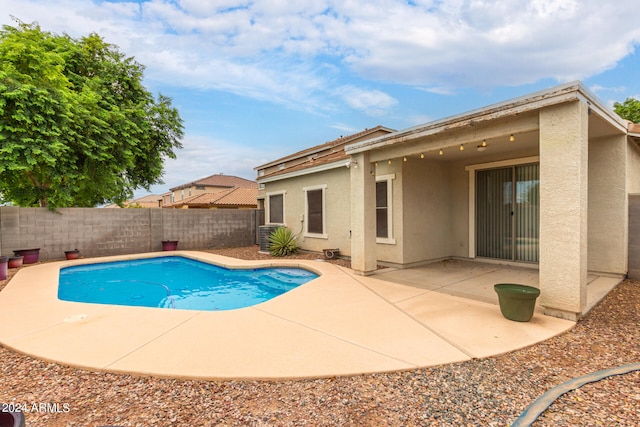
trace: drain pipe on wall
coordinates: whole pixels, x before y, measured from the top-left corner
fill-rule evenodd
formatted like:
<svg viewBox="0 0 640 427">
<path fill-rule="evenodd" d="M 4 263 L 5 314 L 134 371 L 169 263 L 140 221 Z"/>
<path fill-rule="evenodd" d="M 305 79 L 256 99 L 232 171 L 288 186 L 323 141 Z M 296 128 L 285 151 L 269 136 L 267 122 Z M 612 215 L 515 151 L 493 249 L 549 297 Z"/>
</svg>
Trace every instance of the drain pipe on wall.
<svg viewBox="0 0 640 427">
<path fill-rule="evenodd" d="M 528 427 L 557 399 L 562 395 L 568 392 L 579 388 L 586 384 L 599 381 L 612 376 L 626 374 L 640 369 L 640 362 L 600 371 L 599 371 L 570 380 L 550 389 L 532 403 L 511 425 L 511 427 Z"/>
</svg>

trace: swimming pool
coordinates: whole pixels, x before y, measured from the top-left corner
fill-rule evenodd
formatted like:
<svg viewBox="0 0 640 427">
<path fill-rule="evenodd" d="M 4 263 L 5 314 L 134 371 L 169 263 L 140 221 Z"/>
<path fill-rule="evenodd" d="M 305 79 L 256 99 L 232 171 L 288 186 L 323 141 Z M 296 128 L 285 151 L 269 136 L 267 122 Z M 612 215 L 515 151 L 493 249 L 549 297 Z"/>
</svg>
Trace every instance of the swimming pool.
<svg viewBox="0 0 640 427">
<path fill-rule="evenodd" d="M 318 275 L 306 269 L 291 267 L 274 267 L 251 269 L 230 269 L 180 256 L 164 256 L 162 257 L 72 266 L 60 269 L 58 289 L 58 300 L 92 303 L 208 311 L 237 309 L 261 303 L 280 295 L 318 277 Z"/>
</svg>

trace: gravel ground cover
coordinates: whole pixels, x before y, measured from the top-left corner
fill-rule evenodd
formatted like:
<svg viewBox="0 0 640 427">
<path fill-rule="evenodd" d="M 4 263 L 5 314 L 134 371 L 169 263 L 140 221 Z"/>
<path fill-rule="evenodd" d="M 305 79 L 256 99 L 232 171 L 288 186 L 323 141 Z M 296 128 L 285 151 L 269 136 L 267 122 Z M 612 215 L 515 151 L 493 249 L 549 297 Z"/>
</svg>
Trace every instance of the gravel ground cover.
<svg viewBox="0 0 640 427">
<path fill-rule="evenodd" d="M 56 427 L 113 425 L 124 426 L 485 426 L 506 426 L 515 420 L 526 407 L 547 390 L 567 380 L 593 372 L 640 361 L 640 282 L 624 281 L 569 332 L 536 345 L 500 356 L 412 371 L 333 378 L 277 381 L 200 381 L 167 379 L 85 371 L 35 359 L 0 346 L 0 402 L 18 404 L 25 409 L 28 427 Z M 634 372 L 590 384 L 562 396 L 535 422 L 533 426 L 637 426 L 640 419 L 640 373 Z M 269 259 L 268 255 L 258 254 L 255 247 L 209 251 L 224 255 L 247 259 Z M 319 255 L 305 253 L 294 256 L 298 258 L 317 259 Z M 1 290 L 16 271 L 10 269 L 10 278 L 0 282 Z M 336 263 L 348 266 L 348 260 L 330 260 Z"/>
</svg>

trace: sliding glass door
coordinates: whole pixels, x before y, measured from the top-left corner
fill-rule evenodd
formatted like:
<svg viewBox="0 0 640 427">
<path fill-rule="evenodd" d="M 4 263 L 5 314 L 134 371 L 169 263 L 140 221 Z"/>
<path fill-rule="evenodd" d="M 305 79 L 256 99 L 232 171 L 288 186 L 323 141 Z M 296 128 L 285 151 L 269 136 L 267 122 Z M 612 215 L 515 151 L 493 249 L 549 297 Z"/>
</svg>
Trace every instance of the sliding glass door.
<svg viewBox="0 0 640 427">
<path fill-rule="evenodd" d="M 539 164 L 530 164 L 503 168 L 477 171 L 476 180 L 476 256 L 518 261 L 538 262 L 539 212 Z"/>
</svg>

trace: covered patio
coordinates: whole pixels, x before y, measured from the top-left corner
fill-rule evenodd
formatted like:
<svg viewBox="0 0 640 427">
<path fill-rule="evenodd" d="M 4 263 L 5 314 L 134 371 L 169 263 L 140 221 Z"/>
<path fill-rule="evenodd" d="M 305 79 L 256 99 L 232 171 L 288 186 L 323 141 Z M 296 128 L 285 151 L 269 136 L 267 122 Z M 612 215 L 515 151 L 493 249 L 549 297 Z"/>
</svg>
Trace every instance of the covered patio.
<svg viewBox="0 0 640 427">
<path fill-rule="evenodd" d="M 546 314 L 575 321 L 592 305 L 592 285 L 599 285 L 599 277 L 607 277 L 617 284 L 627 273 L 628 194 L 640 190 L 628 174 L 640 165 L 640 150 L 627 136 L 628 124 L 603 105 L 579 81 L 377 138 L 349 145 L 345 149 L 355 167 L 351 167 L 351 253 L 353 270 L 365 276 L 374 273 L 377 263 L 411 270 L 390 274 L 401 280 L 412 274 L 425 275 L 412 268 L 447 259 L 493 261 L 517 268 L 535 268 L 535 277 L 524 274 L 523 279 L 541 289 L 540 305 Z M 492 291 L 469 281 L 467 292 L 488 294 L 485 298 L 493 298 Z M 380 189 L 388 195 L 389 204 L 380 203 Z M 384 240 L 379 237 L 380 223 L 386 221 Z M 464 284 L 464 279 L 458 285 L 439 287 L 452 290 Z"/>
<path fill-rule="evenodd" d="M 417 301 L 423 298 L 429 298 L 429 294 L 434 292 L 481 302 L 498 305 L 498 297 L 492 286 L 499 283 L 517 283 L 539 288 L 538 272 L 537 268 L 511 266 L 488 262 L 449 259 L 407 269 L 390 268 L 382 269 L 367 277 L 397 285 L 399 290 L 403 289 L 394 301 L 396 304 L 402 301 L 408 302 L 413 299 Z M 619 277 L 593 274 L 588 274 L 587 281 L 587 302 L 581 316 L 585 315 L 621 281 Z M 538 314 L 543 314 L 543 308 L 538 304 L 535 309 Z"/>
</svg>

